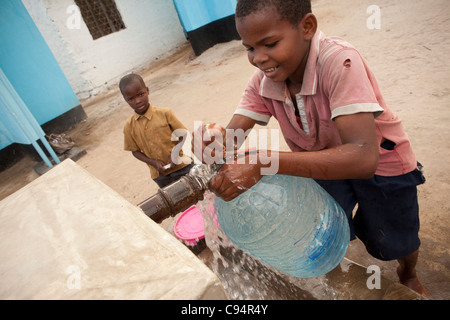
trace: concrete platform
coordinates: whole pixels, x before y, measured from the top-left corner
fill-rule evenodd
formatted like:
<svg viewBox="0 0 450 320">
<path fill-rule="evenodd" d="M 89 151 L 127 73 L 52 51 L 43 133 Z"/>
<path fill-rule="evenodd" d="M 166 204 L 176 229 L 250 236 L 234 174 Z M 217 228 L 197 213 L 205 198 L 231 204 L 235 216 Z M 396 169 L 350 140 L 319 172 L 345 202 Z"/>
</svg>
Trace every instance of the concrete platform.
<svg viewBox="0 0 450 320">
<path fill-rule="evenodd" d="M 218 277 L 189 250 L 175 238 L 143 214 L 141 210 L 127 202 L 122 197 L 70 160 L 66 160 L 22 189 L 0 202 L 0 299 L 159 299 L 171 300 L 228 299 L 227 295 Z"/>
</svg>

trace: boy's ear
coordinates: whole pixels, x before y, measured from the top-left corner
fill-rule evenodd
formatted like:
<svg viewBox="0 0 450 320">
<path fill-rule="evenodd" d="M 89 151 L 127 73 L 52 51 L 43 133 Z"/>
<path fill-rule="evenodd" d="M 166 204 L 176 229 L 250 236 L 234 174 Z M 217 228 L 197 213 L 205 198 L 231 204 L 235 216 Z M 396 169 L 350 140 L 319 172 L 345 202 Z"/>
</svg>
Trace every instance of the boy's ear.
<svg viewBox="0 0 450 320">
<path fill-rule="evenodd" d="M 302 19 L 301 23 L 301 27 L 304 35 L 305 40 L 311 40 L 314 36 L 317 30 L 318 25 L 316 17 L 311 13 L 309 13 Z"/>
</svg>

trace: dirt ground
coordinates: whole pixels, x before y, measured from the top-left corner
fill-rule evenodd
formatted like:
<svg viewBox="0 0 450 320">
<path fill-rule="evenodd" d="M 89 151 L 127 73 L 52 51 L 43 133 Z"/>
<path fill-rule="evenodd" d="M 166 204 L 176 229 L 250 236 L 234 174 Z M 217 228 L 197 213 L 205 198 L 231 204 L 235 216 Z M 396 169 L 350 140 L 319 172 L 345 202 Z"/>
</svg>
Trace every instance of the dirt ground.
<svg viewBox="0 0 450 320">
<path fill-rule="evenodd" d="M 421 210 L 421 235 L 422 244 L 418 269 L 422 281 L 432 299 L 450 299 L 450 230 L 449 225 L 450 163 L 450 112 L 450 68 L 447 60 L 450 49 L 450 8 L 446 0 L 384 0 L 372 1 L 350 0 L 345 1 L 313 0 L 313 9 L 319 21 L 319 27 L 325 34 L 341 36 L 357 47 L 368 62 L 376 75 L 388 104 L 403 120 L 403 124 L 411 139 L 418 160 L 424 165 L 427 183 L 419 188 L 419 198 Z M 150 100 L 153 105 L 171 108 L 192 133 L 195 121 L 216 122 L 225 126 L 239 101 L 248 79 L 254 70 L 247 60 L 246 53 L 238 40 L 213 47 L 199 57 L 195 57 L 189 45 L 182 47 L 176 54 L 151 65 L 145 70 L 135 70 L 142 74 L 150 89 Z M 150 178 L 148 169 L 122 149 L 122 128 L 125 121 L 132 113 L 130 108 L 124 103 L 116 85 L 112 85 L 102 94 L 81 103 L 89 117 L 67 133 L 88 153 L 76 162 L 136 206 L 157 191 L 156 185 Z M 39 176 L 33 169 L 34 162 L 26 157 L 12 168 L 0 173 L 0 199 L 4 198 Z M 396 262 L 382 262 L 369 257 L 359 241 L 353 241 L 346 256 L 350 259 L 365 266 L 374 265 L 380 266 L 384 276 L 396 281 Z M 365 23 L 371 15 L 366 9 L 375 3 L 380 9 L 381 29 L 370 30 Z M 280 134 L 280 149 L 288 150 Z M 279 127 L 273 120 L 268 127 L 275 129 Z"/>
</svg>

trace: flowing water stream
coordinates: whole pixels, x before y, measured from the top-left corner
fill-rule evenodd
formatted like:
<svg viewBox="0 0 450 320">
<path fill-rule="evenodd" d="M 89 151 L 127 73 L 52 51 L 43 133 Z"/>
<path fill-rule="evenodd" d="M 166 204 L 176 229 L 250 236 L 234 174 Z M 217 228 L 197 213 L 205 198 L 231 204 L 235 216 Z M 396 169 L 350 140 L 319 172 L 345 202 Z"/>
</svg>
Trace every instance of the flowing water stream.
<svg viewBox="0 0 450 320">
<path fill-rule="evenodd" d="M 208 248 L 202 252 L 199 256 L 213 271 L 219 278 L 224 286 L 230 298 L 234 300 L 241 300 L 288 299 L 292 300 L 335 299 L 336 293 L 334 289 L 328 285 L 328 279 L 324 276 L 302 279 L 286 275 L 267 265 L 238 248 L 229 241 L 217 222 L 217 214 L 214 208 L 215 195 L 207 190 L 202 201 L 196 204 L 203 217 L 206 243 Z M 208 181 L 215 172 L 210 168 L 203 166 L 198 166 L 191 171 L 192 176 Z"/>
<path fill-rule="evenodd" d="M 286 275 L 265 264 L 258 259 L 254 258 L 231 243 L 223 233 L 217 222 L 212 206 L 215 196 L 210 193 L 206 193 L 204 201 L 200 202 L 197 206 L 202 213 L 204 221 L 206 243 L 208 248 L 199 256 L 212 270 L 219 278 L 224 286 L 230 298 L 234 300 L 305 300 L 328 299 L 335 299 L 338 295 L 332 286 L 329 285 L 326 276 L 304 279 L 294 277 Z"/>
</svg>

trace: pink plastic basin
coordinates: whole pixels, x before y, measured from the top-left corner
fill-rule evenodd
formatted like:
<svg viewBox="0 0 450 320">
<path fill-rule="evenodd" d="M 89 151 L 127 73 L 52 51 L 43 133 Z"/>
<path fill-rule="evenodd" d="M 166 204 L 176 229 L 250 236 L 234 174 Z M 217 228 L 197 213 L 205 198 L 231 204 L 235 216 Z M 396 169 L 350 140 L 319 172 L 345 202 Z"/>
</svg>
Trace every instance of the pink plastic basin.
<svg viewBox="0 0 450 320">
<path fill-rule="evenodd" d="M 191 246 L 196 246 L 198 241 L 205 238 L 204 229 L 204 224 L 202 214 L 194 205 L 181 214 L 178 218 L 174 226 L 174 232 L 177 238 L 185 242 Z"/>
</svg>

